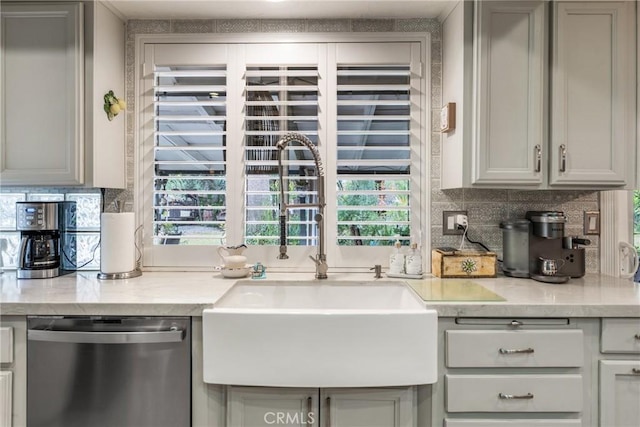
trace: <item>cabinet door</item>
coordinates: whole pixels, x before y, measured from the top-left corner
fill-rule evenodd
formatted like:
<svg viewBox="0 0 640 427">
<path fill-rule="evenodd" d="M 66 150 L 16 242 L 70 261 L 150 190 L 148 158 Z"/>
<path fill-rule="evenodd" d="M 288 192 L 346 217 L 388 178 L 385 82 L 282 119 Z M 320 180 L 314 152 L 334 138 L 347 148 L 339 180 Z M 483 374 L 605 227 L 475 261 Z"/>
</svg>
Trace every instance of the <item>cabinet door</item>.
<svg viewBox="0 0 640 427">
<path fill-rule="evenodd" d="M 633 24 L 634 16 L 633 2 L 559 2 L 554 5 L 552 56 L 553 72 L 551 80 L 551 112 L 550 116 L 551 134 L 550 186 L 575 185 L 623 186 L 632 175 L 635 116 L 634 65 L 636 55 Z"/>
<path fill-rule="evenodd" d="M 405 388 L 363 389 L 326 389 L 322 391 L 321 425 L 336 427 L 414 427 L 413 406 L 413 388 Z"/>
<path fill-rule="evenodd" d="M 640 383 L 640 361 L 600 361 L 600 427 L 635 427 L 640 425 Z"/>
<path fill-rule="evenodd" d="M 0 126 L 2 130 L 0 148 L 0 169 L 3 185 L 77 185 L 83 182 L 82 118 L 83 58 L 82 6 L 79 2 L 74 4 L 11 4 L 2 6 L 2 47 L 0 55 L 0 64 L 2 68 Z"/>
<path fill-rule="evenodd" d="M 237 387 L 229 386 L 228 390 L 227 417 L 227 426 L 240 427 L 257 427 L 279 425 L 306 427 L 319 427 L 318 398 L 318 389 L 277 388 L 249 387 Z"/>
<path fill-rule="evenodd" d="M 511 184 L 536 188 L 544 183 L 544 132 L 546 57 L 546 1 L 484 1 L 477 3 L 475 48 L 477 96 L 474 111 L 474 164 L 473 184 Z"/>
<path fill-rule="evenodd" d="M 0 426 L 7 427 L 11 427 L 12 423 L 12 372 L 8 371 L 0 371 Z"/>
</svg>

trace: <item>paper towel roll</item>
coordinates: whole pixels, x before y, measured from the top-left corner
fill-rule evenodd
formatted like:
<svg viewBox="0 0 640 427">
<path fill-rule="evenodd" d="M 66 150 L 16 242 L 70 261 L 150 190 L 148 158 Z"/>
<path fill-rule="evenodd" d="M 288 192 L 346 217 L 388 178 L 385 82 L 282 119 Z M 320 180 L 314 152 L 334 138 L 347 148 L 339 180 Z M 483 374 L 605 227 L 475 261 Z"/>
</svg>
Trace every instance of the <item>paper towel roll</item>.
<svg viewBox="0 0 640 427">
<path fill-rule="evenodd" d="M 134 213 L 101 213 L 101 239 L 100 243 L 101 255 L 101 260 L 100 265 L 102 273 L 121 273 L 130 272 L 135 269 L 135 218 Z"/>
</svg>

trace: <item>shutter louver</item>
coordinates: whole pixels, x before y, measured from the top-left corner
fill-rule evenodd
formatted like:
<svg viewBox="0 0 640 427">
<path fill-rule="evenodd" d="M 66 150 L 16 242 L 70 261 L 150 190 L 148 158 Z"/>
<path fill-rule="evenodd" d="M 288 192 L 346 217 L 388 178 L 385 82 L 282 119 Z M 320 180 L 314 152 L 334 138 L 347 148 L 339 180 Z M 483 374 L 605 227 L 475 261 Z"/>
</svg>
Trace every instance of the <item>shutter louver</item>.
<svg viewBox="0 0 640 427">
<path fill-rule="evenodd" d="M 154 223 L 153 231 L 154 244 L 217 245 L 224 243 L 226 206 L 226 131 L 227 99 L 226 66 L 189 67 L 181 66 L 157 66 L 154 71 Z"/>
<path fill-rule="evenodd" d="M 303 134 L 316 144 L 318 143 L 318 69 L 314 66 L 248 66 L 245 73 L 245 129 L 244 133 L 245 167 L 245 243 L 255 245 L 279 245 L 279 187 L 276 143 L 285 133 L 296 132 Z M 309 152 L 291 143 L 283 154 L 283 165 L 288 178 L 285 182 L 289 187 L 285 193 L 289 203 L 311 203 L 316 201 L 314 163 Z M 316 245 L 315 208 L 297 208 L 289 210 L 288 245 Z"/>
<path fill-rule="evenodd" d="M 411 235 L 410 224 L 411 106 L 410 65 L 398 65 L 338 66 L 337 77 L 337 233 L 338 245 L 392 245 L 397 235 L 404 236 L 405 244 Z"/>
</svg>

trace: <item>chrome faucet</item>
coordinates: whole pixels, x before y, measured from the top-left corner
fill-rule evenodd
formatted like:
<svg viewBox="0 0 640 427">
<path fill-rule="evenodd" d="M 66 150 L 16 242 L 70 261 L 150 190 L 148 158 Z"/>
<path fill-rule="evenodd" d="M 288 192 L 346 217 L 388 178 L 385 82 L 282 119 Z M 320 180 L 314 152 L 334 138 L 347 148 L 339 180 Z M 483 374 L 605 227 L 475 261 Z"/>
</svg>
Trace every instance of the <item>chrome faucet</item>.
<svg viewBox="0 0 640 427">
<path fill-rule="evenodd" d="M 326 279 L 328 267 L 326 260 L 325 246 L 325 233 L 324 212 L 325 204 L 324 170 L 317 147 L 304 135 L 297 133 L 286 133 L 276 144 L 278 155 L 278 169 L 280 188 L 280 246 L 278 259 L 288 259 L 286 241 L 286 223 L 287 209 L 303 207 L 318 207 L 318 212 L 314 218 L 318 228 L 318 236 L 317 253 L 316 257 L 310 256 L 316 266 L 316 272 L 315 277 L 318 279 Z M 318 199 L 317 203 L 301 204 L 287 204 L 285 197 L 284 172 L 282 164 L 282 154 L 289 142 L 297 141 L 309 149 L 312 154 L 316 168 L 317 188 L 317 195 Z"/>
</svg>

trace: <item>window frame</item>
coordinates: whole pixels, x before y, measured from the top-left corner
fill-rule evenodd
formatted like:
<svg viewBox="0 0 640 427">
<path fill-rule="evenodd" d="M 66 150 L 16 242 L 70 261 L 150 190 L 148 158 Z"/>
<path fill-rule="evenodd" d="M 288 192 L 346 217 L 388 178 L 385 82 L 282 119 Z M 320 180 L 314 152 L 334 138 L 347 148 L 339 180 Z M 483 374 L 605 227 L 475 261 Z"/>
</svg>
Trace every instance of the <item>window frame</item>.
<svg viewBox="0 0 640 427">
<path fill-rule="evenodd" d="M 423 259 L 430 245 L 430 151 L 432 106 L 431 101 L 431 35 L 427 33 L 338 33 L 266 34 L 262 33 L 240 34 L 139 34 L 135 36 L 134 103 L 143 108 L 148 104 L 149 88 L 144 86 L 147 74 L 153 72 L 152 66 L 147 66 L 148 60 L 145 56 L 145 46 L 149 44 L 176 44 L 178 52 L 180 44 L 235 44 L 272 43 L 276 44 L 297 43 L 352 43 L 407 42 L 418 43 L 421 70 L 414 70 L 420 78 L 419 112 L 420 116 L 419 154 L 420 164 L 415 165 L 420 171 L 413 179 L 419 180 L 421 191 L 416 206 L 412 206 L 412 216 L 419 225 L 419 232 L 415 234 L 423 253 Z M 216 246 L 195 246 L 189 249 L 189 254 L 175 258 L 171 248 L 165 248 L 162 255 L 143 244 L 143 267 L 147 270 L 175 270 L 177 266 L 182 270 L 209 270 L 213 266 L 220 264 Z M 137 224 L 144 225 L 146 191 L 153 191 L 153 183 L 145 178 L 145 131 L 148 136 L 148 112 L 136 108 L 134 116 L 134 206 Z M 355 250 L 327 251 L 331 271 L 352 271 L 363 270 L 377 264 L 386 265 L 390 247 L 378 247 L 374 256 Z M 311 246 L 294 253 L 289 262 L 273 261 L 278 247 L 267 247 L 266 251 L 258 247 L 252 247 L 245 253 L 251 261 L 261 261 L 273 271 L 313 271 L 314 265 L 306 256 L 315 254 L 317 247 Z M 242 97 L 229 95 L 227 109 L 228 127 L 237 129 L 242 126 Z M 232 198 L 242 199 L 242 189 L 227 186 L 228 205 L 243 206 L 243 202 Z M 227 73 L 242 72 L 241 61 L 235 53 L 228 57 Z M 242 160 L 242 151 L 231 149 L 227 160 L 231 164 L 240 164 Z M 227 237 L 229 244 L 242 241 L 242 236 L 235 236 L 232 231 Z M 327 241 L 335 237 L 334 224 L 327 225 Z M 336 124 L 329 118 L 326 132 L 334 132 Z M 242 87 L 228 87 L 229 93 L 242 94 Z M 234 168 L 237 174 L 243 174 L 242 168 Z M 326 155 L 324 146 L 321 150 L 324 159 Z M 239 185 L 243 180 L 231 179 Z M 426 262 L 424 268 L 428 272 L 430 266 Z M 228 134 L 227 138 L 234 138 L 233 134 Z M 328 194 L 336 194 L 333 188 Z"/>
</svg>

